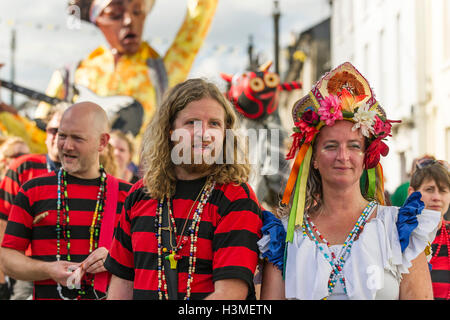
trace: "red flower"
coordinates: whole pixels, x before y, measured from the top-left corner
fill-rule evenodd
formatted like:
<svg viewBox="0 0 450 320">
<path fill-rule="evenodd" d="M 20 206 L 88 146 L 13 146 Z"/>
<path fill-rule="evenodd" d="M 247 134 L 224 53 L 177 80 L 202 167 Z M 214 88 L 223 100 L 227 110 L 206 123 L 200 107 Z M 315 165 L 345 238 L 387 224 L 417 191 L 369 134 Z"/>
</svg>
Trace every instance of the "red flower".
<svg viewBox="0 0 450 320">
<path fill-rule="evenodd" d="M 311 142 L 316 134 L 316 133 L 320 132 L 313 126 L 309 126 L 308 123 L 305 122 L 301 120 L 300 121 L 295 123 L 295 125 L 299 128 L 300 132 L 303 136 L 305 139 L 305 141 L 303 142 L 307 143 Z"/>
<path fill-rule="evenodd" d="M 302 114 L 301 119 L 304 122 L 309 125 L 315 126 L 317 125 L 319 121 L 319 117 L 317 113 L 314 110 L 310 109 L 309 109 Z"/>
<path fill-rule="evenodd" d="M 382 141 L 382 137 L 379 137 L 373 141 L 367 149 L 365 153 L 364 163 L 365 165 L 365 169 L 368 169 L 373 168 L 379 163 L 380 159 L 380 154 L 384 156 L 386 156 L 387 155 L 389 151 L 389 147 Z"/>
<path fill-rule="evenodd" d="M 301 119 L 297 122 L 295 122 L 295 126 L 298 128 L 291 136 L 293 139 L 292 145 L 286 157 L 287 160 L 292 159 L 300 148 L 303 143 L 310 143 L 313 139 L 315 135 L 320 131 L 313 126 L 309 126 L 306 122 Z"/>
<path fill-rule="evenodd" d="M 286 156 L 286 160 L 288 160 L 293 159 L 298 149 L 300 149 L 302 138 L 303 140 L 303 136 L 300 132 L 296 132 L 291 135 L 291 136 L 293 139 L 292 145 L 287 155 Z"/>
</svg>

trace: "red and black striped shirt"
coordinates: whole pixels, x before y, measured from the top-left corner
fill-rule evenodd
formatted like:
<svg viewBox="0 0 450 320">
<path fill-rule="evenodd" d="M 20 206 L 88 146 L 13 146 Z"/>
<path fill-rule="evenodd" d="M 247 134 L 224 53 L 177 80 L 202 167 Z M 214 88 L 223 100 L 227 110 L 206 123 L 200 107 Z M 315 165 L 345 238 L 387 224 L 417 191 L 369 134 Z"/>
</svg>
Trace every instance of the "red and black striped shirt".
<svg viewBox="0 0 450 320">
<path fill-rule="evenodd" d="M 21 186 L 30 179 L 47 174 L 52 171 L 51 167 L 48 162 L 46 154 L 28 154 L 19 157 L 11 163 L 3 179 L 0 184 L 0 219 L 7 220 L 15 198 Z"/>
<path fill-rule="evenodd" d="M 439 244 L 443 240 L 443 242 L 437 255 L 438 256 L 433 257 L 430 262 L 432 265 L 431 275 L 434 297 L 437 300 L 444 300 L 448 299 L 449 292 L 450 288 L 450 273 L 449 250 L 445 239 L 441 239 L 444 235 L 442 233 L 442 229 L 439 229 L 435 239 L 432 244 L 432 251 L 434 255 L 437 250 Z M 447 234 L 450 234 L 450 223 L 446 222 Z"/>
<path fill-rule="evenodd" d="M 241 279 L 249 285 L 249 299 L 254 297 L 253 275 L 256 268 L 258 257 L 257 242 L 261 236 L 262 223 L 260 206 L 254 193 L 248 184 L 216 185 L 203 209 L 198 235 L 196 268 L 191 285 L 191 299 L 203 299 L 214 291 L 214 281 L 226 279 Z M 157 239 L 155 233 L 155 218 L 158 201 L 149 197 L 144 191 L 143 183 L 141 179 L 132 188 L 125 202 L 124 207 L 105 266 L 111 273 L 121 278 L 134 282 L 133 299 L 158 299 L 158 284 Z M 173 213 L 177 230 L 182 230 L 187 214 L 203 185 L 206 178 L 189 181 L 178 181 L 172 203 Z M 178 253 L 183 257 L 177 263 L 178 279 L 178 299 L 183 299 L 186 293 L 190 248 L 190 239 Z M 192 214 L 187 224 L 192 224 L 191 223 Z"/>
<path fill-rule="evenodd" d="M 24 184 L 18 192 L 9 217 L 2 246 L 24 252 L 31 244 L 32 258 L 49 262 L 56 261 L 57 243 L 56 223 L 57 215 L 57 175 L 54 172 L 32 179 Z M 90 235 L 89 228 L 91 224 L 97 200 L 97 196 L 100 184 L 100 178 L 92 179 L 81 179 L 67 174 L 67 180 L 68 184 L 67 189 L 71 235 L 70 246 L 71 262 L 82 262 L 89 255 L 89 241 Z M 60 299 L 56 284 L 52 279 L 34 282 L 34 299 Z M 119 191 L 117 197 L 116 214 L 115 221 L 118 222 L 118 217 L 121 212 L 124 201 L 131 185 L 125 181 L 117 179 Z M 60 241 L 61 260 L 67 260 L 67 242 L 63 237 Z M 63 295 L 68 298 L 76 298 L 79 290 L 73 290 L 63 287 Z M 46 212 L 50 213 L 45 218 L 33 225 L 34 218 L 40 214 Z M 90 287 L 84 298 L 89 299 L 95 298 L 93 291 Z M 107 175 L 107 180 L 117 178 Z M 105 196 L 108 197 L 108 189 Z"/>
</svg>

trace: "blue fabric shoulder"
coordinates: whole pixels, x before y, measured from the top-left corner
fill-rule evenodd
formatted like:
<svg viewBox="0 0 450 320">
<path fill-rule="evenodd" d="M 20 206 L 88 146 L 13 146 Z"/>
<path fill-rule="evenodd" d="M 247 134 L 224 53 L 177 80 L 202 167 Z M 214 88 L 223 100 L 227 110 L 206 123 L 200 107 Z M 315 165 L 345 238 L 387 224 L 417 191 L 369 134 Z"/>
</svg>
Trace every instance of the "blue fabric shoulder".
<svg viewBox="0 0 450 320">
<path fill-rule="evenodd" d="M 401 247 L 402 252 L 408 247 L 409 243 L 410 236 L 413 231 L 418 225 L 417 215 L 421 214 L 421 213 L 424 208 L 424 204 L 421 200 L 421 196 L 422 196 L 420 192 L 414 192 L 408 197 L 403 205 L 399 210 L 398 217 L 396 224 L 399 236 Z"/>
<path fill-rule="evenodd" d="M 270 237 L 269 248 L 266 252 L 262 253 L 263 257 L 268 259 L 268 261 L 275 265 L 279 270 L 283 271 L 284 257 L 285 246 L 286 236 L 286 232 L 281 222 L 272 212 L 268 211 L 263 211 L 263 226 L 261 230 L 263 235 L 266 235 Z"/>
</svg>

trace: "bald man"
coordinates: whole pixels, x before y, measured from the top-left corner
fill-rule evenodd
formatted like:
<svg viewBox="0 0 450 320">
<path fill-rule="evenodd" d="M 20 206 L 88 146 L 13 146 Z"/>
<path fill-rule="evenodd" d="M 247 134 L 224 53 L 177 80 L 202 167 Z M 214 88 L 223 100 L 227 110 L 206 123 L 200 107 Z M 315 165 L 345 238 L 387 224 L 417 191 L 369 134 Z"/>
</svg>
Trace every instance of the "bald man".
<svg viewBox="0 0 450 320">
<path fill-rule="evenodd" d="M 99 162 L 99 154 L 107 146 L 109 139 L 108 119 L 102 107 L 90 102 L 81 102 L 69 107 L 62 116 L 58 132 L 57 143 L 59 157 L 62 165 L 59 170 L 31 180 L 25 183 L 20 189 L 9 216 L 0 256 L 5 273 L 16 279 L 34 281 L 34 299 L 100 299 L 105 298 L 110 277 L 103 265 L 111 243 L 117 218 L 121 211 L 127 193 L 131 185 L 106 173 Z M 31 243 L 32 256 L 28 257 L 23 253 Z"/>
</svg>

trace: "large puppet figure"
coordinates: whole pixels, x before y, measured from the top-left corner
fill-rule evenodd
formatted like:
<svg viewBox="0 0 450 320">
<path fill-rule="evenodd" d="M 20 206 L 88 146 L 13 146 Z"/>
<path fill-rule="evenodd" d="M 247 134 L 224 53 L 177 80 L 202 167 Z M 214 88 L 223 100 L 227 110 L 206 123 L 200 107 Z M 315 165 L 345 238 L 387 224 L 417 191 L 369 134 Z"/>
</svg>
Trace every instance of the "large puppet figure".
<svg viewBox="0 0 450 320">
<path fill-rule="evenodd" d="M 50 81 L 46 94 L 50 96 L 72 101 L 77 100 L 77 92 L 74 93 L 72 84 L 85 87 L 99 96 L 129 96 L 138 101 L 143 107 L 141 120 L 142 126 L 149 122 L 165 90 L 186 79 L 196 56 L 207 34 L 219 0 L 188 0 L 188 9 L 184 20 L 172 44 L 164 55 L 160 55 L 146 42 L 142 40 L 144 23 L 156 0 L 71 0 L 69 4 L 73 8 L 79 8 L 78 12 L 82 20 L 96 25 L 107 40 L 109 47 L 101 46 L 94 50 L 74 68 L 55 71 Z M 41 103 L 36 111 L 35 118 L 44 118 L 52 106 L 46 103 Z M 7 131 L 16 124 L 6 123 L 1 129 Z M 26 132 L 17 133 L 16 128 L 15 135 L 28 136 Z M 12 117 L 8 116 L 7 122 L 15 122 Z"/>
<path fill-rule="evenodd" d="M 253 129 L 257 136 L 257 145 L 249 145 L 250 159 L 254 169 L 249 182 L 255 191 L 258 198 L 269 209 L 276 208 L 281 198 L 279 192 L 286 183 L 289 170 L 289 164 L 285 159 L 285 148 L 284 144 L 286 133 L 281 124 L 278 112 L 279 95 L 282 90 L 289 90 L 301 89 L 301 83 L 297 82 L 281 83 L 279 75 L 269 71 L 272 62 L 268 62 L 257 70 L 233 75 L 221 74 L 222 78 L 228 83 L 228 89 L 225 94 L 237 110 L 242 116 L 242 126 L 248 131 Z M 257 152 L 256 156 L 250 153 Z M 248 134 L 249 140 L 252 135 Z"/>
</svg>

